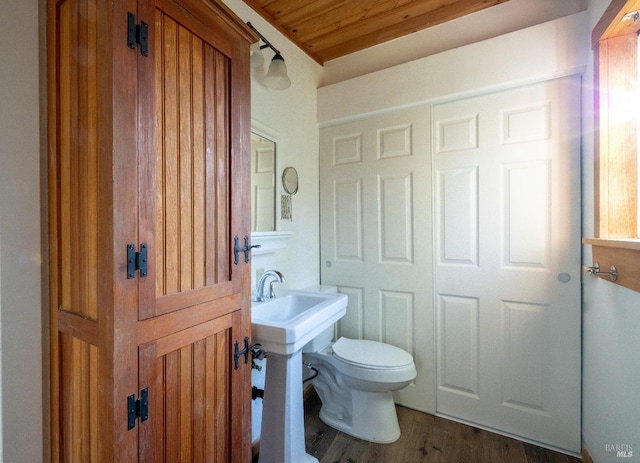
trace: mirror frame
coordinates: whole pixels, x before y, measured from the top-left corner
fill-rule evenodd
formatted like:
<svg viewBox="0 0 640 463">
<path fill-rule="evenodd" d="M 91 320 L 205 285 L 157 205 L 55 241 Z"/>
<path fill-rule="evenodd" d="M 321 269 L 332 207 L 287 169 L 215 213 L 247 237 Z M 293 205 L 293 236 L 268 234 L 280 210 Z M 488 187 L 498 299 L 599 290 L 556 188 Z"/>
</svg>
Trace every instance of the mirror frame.
<svg viewBox="0 0 640 463">
<path fill-rule="evenodd" d="M 274 181 L 275 192 L 274 190 L 275 212 L 274 223 L 275 231 L 267 231 L 263 232 L 251 231 L 251 240 L 252 244 L 259 244 L 262 248 L 256 248 L 252 250 L 252 255 L 270 254 L 282 249 L 286 248 L 287 243 L 292 234 L 292 231 L 285 231 L 281 230 L 279 225 L 280 207 L 280 202 L 276 199 L 281 187 L 281 176 L 277 174 L 280 170 L 281 160 L 279 155 L 281 140 L 277 131 L 253 118 L 251 120 L 251 132 L 268 139 L 274 142 L 276 146 L 276 152 Z"/>
<path fill-rule="evenodd" d="M 279 183 L 280 179 L 278 177 L 279 168 L 278 155 L 280 141 L 276 131 L 254 119 L 252 119 L 251 128 L 251 136 L 256 135 L 274 143 L 275 148 L 274 161 L 274 181 L 273 202 L 274 206 L 273 215 L 273 231 L 278 230 L 278 217 L 279 211 L 278 207 L 277 194 L 279 190 Z M 253 173 L 252 171 L 250 180 L 251 182 L 252 196 L 253 194 Z M 265 231 L 257 230 L 253 231 L 253 233 L 258 232 L 262 233 Z"/>
</svg>

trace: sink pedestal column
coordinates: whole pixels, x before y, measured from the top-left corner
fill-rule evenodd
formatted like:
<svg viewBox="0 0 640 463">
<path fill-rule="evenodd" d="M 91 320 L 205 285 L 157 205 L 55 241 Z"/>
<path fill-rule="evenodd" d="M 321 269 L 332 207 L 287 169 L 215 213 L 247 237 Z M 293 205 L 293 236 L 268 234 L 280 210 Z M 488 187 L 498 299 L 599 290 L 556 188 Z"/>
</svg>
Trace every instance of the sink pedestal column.
<svg viewBox="0 0 640 463">
<path fill-rule="evenodd" d="M 290 355 L 280 355 L 269 352 L 266 364 L 266 371 L 260 441 L 259 463 L 318 463 L 317 459 L 306 453 L 305 448 L 304 414 L 302 372 L 302 350 Z"/>
</svg>

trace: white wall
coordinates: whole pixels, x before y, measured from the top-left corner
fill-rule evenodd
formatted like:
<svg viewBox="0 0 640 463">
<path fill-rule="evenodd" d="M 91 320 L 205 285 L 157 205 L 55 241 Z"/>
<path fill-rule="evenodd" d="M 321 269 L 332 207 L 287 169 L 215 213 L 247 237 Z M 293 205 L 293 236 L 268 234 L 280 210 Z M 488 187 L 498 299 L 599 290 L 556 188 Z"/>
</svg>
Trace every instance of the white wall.
<svg viewBox="0 0 640 463">
<path fill-rule="evenodd" d="M 319 265 L 319 138 L 316 114 L 317 108 L 317 89 L 321 81 L 322 68 L 283 36 L 240 0 L 225 0 L 226 4 L 245 21 L 249 21 L 283 54 L 292 83 L 291 88 L 284 90 L 274 90 L 266 88 L 261 81 L 274 53 L 266 48 L 263 52 L 265 63 L 264 71 L 253 72 L 251 90 L 252 118 L 277 136 L 276 201 L 276 230 L 292 231 L 286 248 L 274 254 L 254 255 L 252 259 L 252 289 L 255 289 L 256 276 L 265 270 L 274 269 L 281 271 L 285 277 L 284 288 L 299 289 L 318 284 L 320 280 Z M 299 178 L 299 191 L 292 197 L 293 221 L 281 220 L 279 211 L 280 195 L 285 192 L 281 189 L 280 177 L 283 169 L 288 166 L 296 167 Z M 252 439 L 258 439 L 262 412 L 262 400 L 258 399 L 252 403 Z M 252 385 L 264 388 L 264 371 L 252 370 Z"/>
<path fill-rule="evenodd" d="M 464 16 L 453 21 L 423 30 L 325 63 L 323 77 L 323 85 L 328 85 L 393 66 L 412 61 L 442 52 L 495 37 L 585 10 L 586 0 L 510 0 L 500 4 L 471 15 Z"/>
<path fill-rule="evenodd" d="M 389 68 L 320 88 L 318 92 L 318 120 L 321 126 L 347 120 L 365 115 L 456 97 L 485 93 L 496 90 L 582 72 L 586 64 L 588 54 L 584 44 L 590 35 L 585 28 L 585 13 L 579 13 L 539 25 Z M 504 65 L 518 62 L 518 66 Z"/>
<path fill-rule="evenodd" d="M 40 177 L 41 173 L 40 94 L 39 40 L 41 32 L 38 26 L 39 0 L 3 0 L 0 18 L 0 111 L 0 252 L 2 259 L 0 270 L 1 368 L 1 409 L 2 441 L 0 459 L 7 462 L 35 462 L 44 460 L 43 430 L 47 428 L 43 416 L 43 365 L 43 320 L 41 264 L 41 216 Z"/>
<path fill-rule="evenodd" d="M 618 460 L 607 446 L 632 445 L 633 457 L 625 461 L 640 461 L 640 362 L 637 357 L 640 352 L 640 294 L 600 279 L 585 275 L 583 281 L 583 443 L 596 463 Z M 594 209 L 593 204 L 594 186 L 593 161 L 594 157 L 593 78 L 593 58 L 590 52 L 589 66 L 584 78 L 583 107 L 584 146 L 583 159 L 583 236 L 594 236 Z M 598 21 L 611 0 L 588 0 L 588 23 L 584 26 L 590 32 Z M 583 261 L 585 265 L 592 265 L 591 246 L 583 246 Z"/>
<path fill-rule="evenodd" d="M 293 221 L 281 220 L 279 211 L 276 218 L 276 229 L 293 232 L 286 249 L 273 254 L 254 256 L 252 260 L 252 277 L 255 285 L 256 273 L 261 270 L 274 269 L 281 271 L 286 279 L 285 287 L 298 289 L 319 283 L 319 222 L 318 129 L 316 117 L 317 100 L 316 91 L 321 79 L 322 69 L 319 65 L 289 41 L 240 0 L 225 0 L 226 4 L 244 21 L 249 21 L 283 54 L 292 83 L 291 88 L 284 90 L 273 90 L 265 87 L 260 80 L 273 56 L 273 51 L 264 49 L 265 69 L 263 73 L 253 72 L 251 85 L 252 118 L 271 129 L 278 135 L 277 158 L 277 180 L 286 166 L 296 167 L 299 177 L 299 191 L 292 197 L 293 209 Z M 276 204 L 280 205 L 280 194 L 284 192 L 278 182 Z"/>
</svg>

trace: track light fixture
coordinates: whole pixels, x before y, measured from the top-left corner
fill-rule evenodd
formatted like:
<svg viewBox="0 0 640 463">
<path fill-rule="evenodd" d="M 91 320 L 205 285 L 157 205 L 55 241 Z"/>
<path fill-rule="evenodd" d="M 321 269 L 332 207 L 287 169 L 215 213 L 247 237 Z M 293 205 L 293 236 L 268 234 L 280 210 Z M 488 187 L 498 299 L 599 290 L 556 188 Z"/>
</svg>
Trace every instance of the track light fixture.
<svg viewBox="0 0 640 463">
<path fill-rule="evenodd" d="M 281 90 L 289 88 L 292 83 L 287 73 L 287 68 L 284 59 L 279 51 L 248 21 L 247 24 L 259 37 L 263 44 L 260 44 L 260 41 L 252 45 L 251 50 L 251 67 L 255 69 L 261 68 L 264 64 L 264 57 L 261 51 L 266 48 L 270 48 L 275 54 L 272 60 L 267 73 L 263 79 L 264 85 L 269 88 Z"/>
</svg>

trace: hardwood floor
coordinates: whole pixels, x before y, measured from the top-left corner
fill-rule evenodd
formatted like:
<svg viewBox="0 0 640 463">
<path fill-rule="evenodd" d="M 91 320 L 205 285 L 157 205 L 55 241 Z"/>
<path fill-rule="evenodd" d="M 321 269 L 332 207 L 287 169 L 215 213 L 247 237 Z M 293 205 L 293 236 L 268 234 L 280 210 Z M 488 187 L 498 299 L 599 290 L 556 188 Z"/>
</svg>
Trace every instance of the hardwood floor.
<svg viewBox="0 0 640 463">
<path fill-rule="evenodd" d="M 469 426 L 402 407 L 397 407 L 402 435 L 397 442 L 390 444 L 376 444 L 351 437 L 322 423 L 318 416 L 320 401 L 317 395 L 313 394 L 305 403 L 305 416 L 306 448 L 307 452 L 319 459 L 320 463 L 526 463 L 580 463 L 579 459 Z"/>
</svg>

